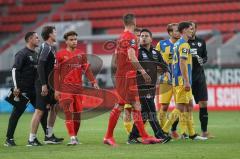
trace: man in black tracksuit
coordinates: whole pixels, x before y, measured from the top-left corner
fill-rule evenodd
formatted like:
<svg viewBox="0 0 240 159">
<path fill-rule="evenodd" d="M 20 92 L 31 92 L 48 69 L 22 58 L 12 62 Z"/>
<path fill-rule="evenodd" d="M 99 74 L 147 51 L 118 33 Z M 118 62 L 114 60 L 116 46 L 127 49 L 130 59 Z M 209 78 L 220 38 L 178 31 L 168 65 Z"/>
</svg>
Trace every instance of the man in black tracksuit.
<svg viewBox="0 0 240 159">
<path fill-rule="evenodd" d="M 193 63 L 192 72 L 192 92 L 196 103 L 199 104 L 200 109 L 199 113 L 199 117 L 201 125 L 202 135 L 204 137 L 212 137 L 214 136 L 210 136 L 207 130 L 208 120 L 208 115 L 207 106 L 208 96 L 206 80 L 203 67 L 204 63 L 206 63 L 208 58 L 207 55 L 206 44 L 204 40 L 196 36 L 196 31 L 197 27 L 195 22 L 191 22 L 193 26 L 194 30 L 193 37 L 188 42 L 191 48 L 190 51 L 192 55 L 192 65 Z"/>
<path fill-rule="evenodd" d="M 12 74 L 14 86 L 13 93 L 14 95 L 19 96 L 19 94 L 22 94 L 29 98 L 29 99 L 31 103 L 35 108 L 35 101 L 36 99 L 34 83 L 36 76 L 37 70 L 36 65 L 37 67 L 37 53 L 35 52 L 35 48 L 38 47 L 39 41 L 40 41 L 36 32 L 29 32 L 25 34 L 26 47 L 17 52 L 15 56 L 14 63 L 12 70 Z M 9 119 L 8 127 L 6 136 L 7 138 L 5 142 L 4 146 L 16 146 L 14 139 L 14 133 L 19 119 L 24 112 L 27 106 L 20 101 L 18 102 L 17 102 L 13 105 L 13 109 Z M 42 125 L 44 130 L 45 130 L 43 122 L 41 122 Z"/>
<path fill-rule="evenodd" d="M 139 93 L 140 100 L 142 111 L 142 118 L 144 123 L 148 120 L 154 132 L 156 138 L 161 139 L 163 139 L 162 143 L 165 143 L 171 140 L 171 137 L 167 136 L 164 135 L 160 126 L 159 122 L 157 118 L 155 103 L 154 101 L 156 89 L 157 75 L 157 71 L 159 67 L 163 71 L 161 72 L 166 72 L 169 70 L 167 65 L 164 61 L 160 53 L 151 46 L 152 38 L 152 33 L 147 29 L 142 29 L 141 33 L 140 34 L 140 42 L 139 55 L 138 59 L 140 63 L 147 73 L 150 75 L 151 79 L 151 84 L 147 85 L 148 84 L 145 84 L 144 80 L 140 74 L 141 73 L 137 73 L 137 81 Z M 139 136 L 138 130 L 134 124 L 132 131 L 129 136 L 128 143 L 129 144 L 140 143 L 137 139 Z"/>
</svg>

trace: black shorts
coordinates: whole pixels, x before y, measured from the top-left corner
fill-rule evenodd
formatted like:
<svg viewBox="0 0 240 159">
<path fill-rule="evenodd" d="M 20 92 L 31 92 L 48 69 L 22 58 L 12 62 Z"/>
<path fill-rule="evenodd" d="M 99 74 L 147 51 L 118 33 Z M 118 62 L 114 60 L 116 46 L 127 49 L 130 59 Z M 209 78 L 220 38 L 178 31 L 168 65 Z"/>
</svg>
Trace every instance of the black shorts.
<svg viewBox="0 0 240 159">
<path fill-rule="evenodd" d="M 206 80 L 205 78 L 203 78 L 193 81 L 192 86 L 192 93 L 194 97 L 195 102 L 198 104 L 200 100 L 201 101 L 208 101 L 208 94 Z"/>
<path fill-rule="evenodd" d="M 54 106 L 57 102 L 54 97 L 54 91 L 48 87 L 48 94 L 47 96 L 43 96 L 41 95 L 42 89 L 42 84 L 41 86 L 40 81 L 37 80 L 35 83 L 36 95 L 36 104 L 35 109 L 38 109 L 44 111 L 47 109 L 47 105 L 50 104 L 52 106 Z"/>
</svg>

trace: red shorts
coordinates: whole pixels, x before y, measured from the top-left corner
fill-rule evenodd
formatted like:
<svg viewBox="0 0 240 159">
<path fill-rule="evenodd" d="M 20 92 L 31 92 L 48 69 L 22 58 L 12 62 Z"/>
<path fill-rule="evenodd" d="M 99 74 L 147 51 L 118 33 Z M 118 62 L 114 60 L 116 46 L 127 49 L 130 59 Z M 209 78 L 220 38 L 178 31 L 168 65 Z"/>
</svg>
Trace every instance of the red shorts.
<svg viewBox="0 0 240 159">
<path fill-rule="evenodd" d="M 136 77 L 131 77 L 127 78 L 123 77 L 116 77 L 116 89 L 118 96 L 120 105 L 136 103 L 134 102 L 139 101 L 139 97 L 137 85 Z"/>
<path fill-rule="evenodd" d="M 68 112 L 77 113 L 82 112 L 83 107 L 82 104 L 82 96 L 78 95 L 69 94 L 65 93 L 61 93 L 60 96 L 59 101 L 61 108 L 65 111 L 63 112 Z"/>
</svg>

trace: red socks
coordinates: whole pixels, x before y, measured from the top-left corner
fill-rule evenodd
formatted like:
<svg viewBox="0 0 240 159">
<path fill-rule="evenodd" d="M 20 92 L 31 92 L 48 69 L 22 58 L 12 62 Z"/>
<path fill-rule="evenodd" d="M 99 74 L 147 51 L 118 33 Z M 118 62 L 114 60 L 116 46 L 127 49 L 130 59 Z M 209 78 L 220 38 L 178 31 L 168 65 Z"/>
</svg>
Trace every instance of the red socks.
<svg viewBox="0 0 240 159">
<path fill-rule="evenodd" d="M 117 123 L 119 117 L 121 113 L 122 112 L 118 109 L 120 108 L 113 108 L 112 112 L 110 114 L 109 122 L 107 132 L 105 138 L 109 138 L 113 136 L 113 131 Z M 149 136 L 146 131 L 145 132 L 144 125 L 142 119 L 141 112 L 137 110 L 134 110 L 132 111 L 133 115 L 133 119 L 136 126 L 137 127 L 140 134 L 143 138 Z"/>
<path fill-rule="evenodd" d="M 142 118 L 141 112 L 137 110 L 134 110 L 132 111 L 133 115 L 133 119 L 136 126 L 139 132 L 140 136 L 144 138 L 149 136 L 145 130 L 144 125 Z"/>
<path fill-rule="evenodd" d="M 76 136 L 78 133 L 80 125 L 80 121 L 73 121 L 74 129 Z"/>
<path fill-rule="evenodd" d="M 113 132 L 118 120 L 121 113 L 120 109 L 118 108 L 113 108 L 110 114 L 110 116 L 108 126 L 107 132 L 105 138 L 111 138 L 113 136 Z"/>
<path fill-rule="evenodd" d="M 77 136 L 79 130 L 80 124 L 80 113 L 73 113 L 69 111 L 67 112 L 65 112 L 65 118 L 66 116 L 65 122 L 69 136 Z"/>
<path fill-rule="evenodd" d="M 69 136 L 76 136 L 77 134 L 75 132 L 74 128 L 74 124 L 72 120 L 67 120 L 65 121 L 65 125 L 66 125 Z"/>
</svg>

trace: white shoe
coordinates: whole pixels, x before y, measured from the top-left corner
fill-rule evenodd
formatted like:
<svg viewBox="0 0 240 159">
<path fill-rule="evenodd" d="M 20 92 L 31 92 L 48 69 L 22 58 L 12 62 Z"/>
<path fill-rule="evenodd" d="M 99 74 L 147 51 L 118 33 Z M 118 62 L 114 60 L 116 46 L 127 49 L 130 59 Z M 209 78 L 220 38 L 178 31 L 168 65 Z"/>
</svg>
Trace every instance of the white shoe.
<svg viewBox="0 0 240 159">
<path fill-rule="evenodd" d="M 72 137 L 71 136 L 70 141 L 67 145 L 69 146 L 74 145 L 78 145 L 79 143 L 77 138 L 76 137 Z"/>
<path fill-rule="evenodd" d="M 195 140 L 199 140 L 204 141 L 209 139 L 206 137 L 204 137 L 197 135 L 194 137 L 190 139 Z"/>
</svg>

